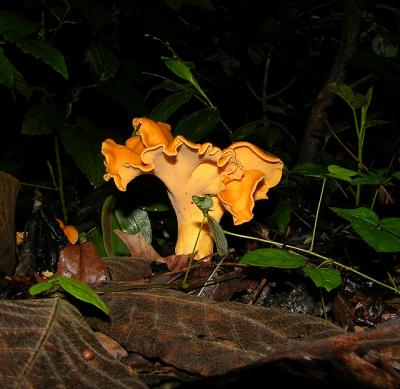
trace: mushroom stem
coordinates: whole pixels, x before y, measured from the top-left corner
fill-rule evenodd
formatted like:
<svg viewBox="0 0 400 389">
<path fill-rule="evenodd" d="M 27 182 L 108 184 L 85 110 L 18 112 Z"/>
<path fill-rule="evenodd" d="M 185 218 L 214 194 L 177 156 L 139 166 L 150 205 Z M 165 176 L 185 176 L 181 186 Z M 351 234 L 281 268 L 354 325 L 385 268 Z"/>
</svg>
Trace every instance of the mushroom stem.
<svg viewBox="0 0 400 389">
<path fill-rule="evenodd" d="M 190 195 L 184 200 L 181 198 L 177 199 L 172 193 L 168 191 L 168 194 L 177 217 L 178 231 L 177 242 L 175 248 L 175 254 L 189 254 L 193 252 L 197 237 L 203 221 L 203 213 L 193 202 Z M 195 251 L 195 256 L 193 258 L 200 259 L 212 254 L 214 246 L 214 239 L 207 221 L 205 221 L 201 230 Z M 223 210 L 218 199 L 212 195 L 214 204 L 213 210 L 208 213 L 211 215 L 218 223 L 223 215 Z"/>
</svg>

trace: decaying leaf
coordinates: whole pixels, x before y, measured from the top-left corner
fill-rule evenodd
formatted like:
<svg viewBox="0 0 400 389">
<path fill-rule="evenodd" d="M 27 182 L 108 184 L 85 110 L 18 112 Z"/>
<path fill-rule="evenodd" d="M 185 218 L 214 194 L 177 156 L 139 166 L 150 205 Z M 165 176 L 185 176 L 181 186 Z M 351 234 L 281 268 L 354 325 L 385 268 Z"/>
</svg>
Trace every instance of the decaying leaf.
<svg viewBox="0 0 400 389">
<path fill-rule="evenodd" d="M 156 262 L 161 263 L 165 263 L 170 271 L 175 271 L 180 270 L 186 267 L 188 263 L 190 256 L 185 254 L 177 255 L 171 255 L 165 258 L 164 258 L 158 254 L 151 244 L 148 243 L 141 232 L 134 234 L 130 234 L 120 230 L 113 230 L 127 246 L 132 257 L 140 258 L 143 261 Z"/>
<path fill-rule="evenodd" d="M 148 260 L 151 262 L 158 260 L 162 260 L 162 258 L 146 240 L 141 232 L 134 234 L 130 234 L 120 230 L 116 229 L 114 231 L 126 245 L 132 257 L 143 258 L 143 260 Z"/>
<path fill-rule="evenodd" d="M 109 275 L 110 281 L 135 281 L 142 280 L 152 275 L 151 266 L 150 268 L 151 263 L 141 258 L 127 257 L 109 257 L 101 259 L 106 268 Z"/>
<path fill-rule="evenodd" d="M 79 388 L 83 387 L 98 388 L 147 388 L 137 378 L 129 373 L 124 366 L 106 352 L 101 346 L 96 337 L 76 308 L 64 300 L 55 298 L 51 299 L 19 300 L 0 300 L 0 381 L 2 387 L 9 388 L 17 386 L 21 388 L 32 387 L 58 387 Z"/>
<path fill-rule="evenodd" d="M 109 334 L 126 348 L 128 352 L 135 352 L 149 359 L 156 358 L 173 367 L 204 376 L 222 374 L 232 369 L 240 367 L 270 355 L 274 352 L 288 346 L 343 333 L 342 329 L 324 320 L 307 315 L 297 314 L 277 309 L 251 306 L 233 302 L 219 303 L 187 295 L 183 293 L 163 288 L 104 294 L 103 298 L 110 309 L 112 320 L 111 324 L 94 319 L 89 319 L 92 325 L 104 333 Z"/>
<path fill-rule="evenodd" d="M 106 280 L 106 276 L 104 263 L 101 261 L 99 256 L 93 243 L 89 241 L 76 245 L 69 244 L 64 247 L 60 254 L 57 266 L 57 272 L 58 274 L 74 278 L 87 283 L 98 283 Z"/>
</svg>

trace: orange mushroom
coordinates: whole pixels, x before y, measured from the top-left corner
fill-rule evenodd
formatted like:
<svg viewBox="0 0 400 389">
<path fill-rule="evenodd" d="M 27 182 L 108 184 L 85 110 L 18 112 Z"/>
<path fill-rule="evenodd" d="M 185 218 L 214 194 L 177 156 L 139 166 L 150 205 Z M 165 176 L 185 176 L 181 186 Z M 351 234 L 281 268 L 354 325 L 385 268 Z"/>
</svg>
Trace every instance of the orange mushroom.
<svg viewBox="0 0 400 389">
<path fill-rule="evenodd" d="M 192 196 L 203 196 L 207 194 L 212 196 L 214 207 L 209 213 L 215 220 L 219 222 L 225 210 L 232 214 L 235 225 L 252 220 L 255 200 L 266 199 L 268 190 L 281 180 L 283 164 L 280 159 L 270 155 L 249 142 L 238 142 L 222 150 L 210 143 L 196 144 L 179 135 L 175 137 L 171 134 L 171 128 L 168 124 L 154 121 L 147 118 L 134 118 L 133 125 L 136 134 L 126 141 L 125 146 L 117 144 L 109 138 L 103 142 L 101 151 L 105 158 L 106 173 L 103 178 L 107 181 L 113 179 L 119 190 L 125 191 L 128 183 L 140 174 L 153 174 L 164 182 L 170 200 L 176 214 L 178 225 L 178 235 L 175 250 L 176 254 L 187 254 L 192 252 L 203 217 L 202 213 L 192 201 Z M 207 222 L 203 227 L 199 238 L 196 255 L 197 260 L 213 253 L 214 240 Z"/>
<path fill-rule="evenodd" d="M 59 224 L 61 228 L 66 236 L 69 242 L 69 243 L 74 244 L 78 241 L 79 235 L 78 231 L 75 226 L 71 225 L 64 225 L 64 222 L 60 219 L 56 218 L 56 220 Z"/>
</svg>

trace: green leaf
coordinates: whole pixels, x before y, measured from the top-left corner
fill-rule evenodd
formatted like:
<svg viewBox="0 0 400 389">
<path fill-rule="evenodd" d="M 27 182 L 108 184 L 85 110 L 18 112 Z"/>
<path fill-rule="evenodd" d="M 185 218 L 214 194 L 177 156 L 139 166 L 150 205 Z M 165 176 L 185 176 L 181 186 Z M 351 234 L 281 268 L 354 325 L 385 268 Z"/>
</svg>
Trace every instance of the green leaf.
<svg viewBox="0 0 400 389">
<path fill-rule="evenodd" d="M 185 1 L 186 0 L 165 0 L 166 4 L 175 11 L 177 11 L 181 8 Z"/>
<path fill-rule="evenodd" d="M 351 177 L 357 175 L 357 172 L 352 170 L 348 169 L 335 165 L 330 165 L 328 166 L 328 170 L 329 172 L 331 177 L 349 182 L 351 182 Z"/>
<path fill-rule="evenodd" d="M 373 211 L 367 208 L 363 207 L 358 208 L 354 209 L 347 209 L 331 207 L 330 209 L 337 214 L 343 218 L 351 222 L 360 222 L 372 225 L 378 225 L 379 221 L 378 215 Z"/>
<path fill-rule="evenodd" d="M 93 305 L 100 309 L 109 316 L 109 311 L 107 306 L 97 293 L 90 287 L 87 284 L 75 279 L 59 275 L 56 278 L 59 285 L 67 292 L 76 298 Z"/>
<path fill-rule="evenodd" d="M 0 83 L 4 85 L 10 89 L 11 90 L 13 90 L 14 86 L 14 73 L 13 66 L 4 53 L 4 49 L 0 47 Z"/>
<path fill-rule="evenodd" d="M 152 240 L 152 232 L 151 223 L 148 214 L 145 210 L 137 208 L 133 210 L 126 218 L 120 209 L 115 209 L 115 215 L 119 224 L 121 229 L 125 232 L 133 235 L 141 232 L 148 243 L 151 244 Z"/>
<path fill-rule="evenodd" d="M 321 287 L 325 288 L 328 292 L 332 290 L 341 285 L 342 281 L 341 277 L 340 272 L 334 269 L 324 268 L 313 268 L 305 266 L 303 269 L 304 274 L 312 279 L 312 280 L 317 287 Z"/>
<path fill-rule="evenodd" d="M 355 110 L 364 106 L 364 107 L 369 105 L 369 98 L 363 95 L 356 92 L 349 86 L 345 84 L 341 84 L 331 83 L 328 87 L 330 91 L 341 97 L 350 107 L 353 110 Z"/>
<path fill-rule="evenodd" d="M 27 81 L 19 71 L 14 67 L 14 74 L 15 90 L 23 96 L 29 101 L 31 98 L 33 91 Z"/>
<path fill-rule="evenodd" d="M 104 45 L 105 44 L 92 44 L 86 52 L 85 57 L 86 62 L 90 64 L 90 67 L 95 76 L 97 77 L 100 82 L 105 82 L 114 77 L 118 69 L 120 64 L 118 59 L 111 50 Z"/>
<path fill-rule="evenodd" d="M 48 281 L 35 284 L 30 287 L 29 292 L 32 295 L 36 295 L 44 292 L 52 288 L 53 287 L 55 282 L 54 283 L 53 279 L 48 280 Z"/>
<path fill-rule="evenodd" d="M 290 221 L 292 211 L 292 207 L 289 201 L 283 200 L 278 203 L 274 213 L 276 223 L 278 227 L 278 231 L 281 233 L 285 233 L 287 229 L 287 227 Z"/>
<path fill-rule="evenodd" d="M 162 57 L 162 59 L 164 63 L 174 74 L 183 79 L 190 82 L 192 84 L 196 83 L 197 85 L 197 81 L 194 78 L 190 69 L 193 65 L 193 64 L 183 62 L 181 60 L 168 57 Z"/>
<path fill-rule="evenodd" d="M 111 195 L 106 198 L 103 204 L 101 216 L 101 221 L 103 241 L 104 248 L 106 253 L 108 257 L 129 255 L 129 251 L 127 247 L 120 238 L 114 231 L 116 229 L 121 229 L 121 227 L 116 216 L 115 211 L 116 199 Z"/>
<path fill-rule="evenodd" d="M 389 218 L 389 222 L 384 218 L 384 223 L 380 222 L 376 213 L 369 209 L 360 207 L 362 208 L 352 209 L 329 208 L 334 212 L 345 219 L 351 221 L 351 226 L 358 235 L 377 252 L 395 252 L 400 251 L 400 237 L 397 233 L 398 223 L 396 219 L 399 218 Z"/>
<path fill-rule="evenodd" d="M 380 220 L 380 227 L 390 232 L 398 237 L 400 237 L 400 218 L 394 217 L 390 217 L 392 218 L 385 218 Z"/>
<path fill-rule="evenodd" d="M 48 43 L 44 41 L 40 40 L 22 39 L 14 36 L 11 40 L 25 53 L 33 56 L 41 60 L 52 67 L 56 71 L 62 75 L 66 79 L 68 79 L 68 73 L 64 58 L 60 51 Z"/>
<path fill-rule="evenodd" d="M 209 226 L 214 238 L 214 240 L 216 244 L 217 252 L 220 257 L 226 256 L 228 253 L 228 243 L 225 235 L 220 225 L 214 218 L 207 214 L 207 218 Z"/>
<path fill-rule="evenodd" d="M 238 129 L 233 132 L 231 136 L 231 140 L 234 142 L 236 141 L 240 141 L 246 139 L 255 132 L 258 127 L 264 123 L 260 120 L 254 120 L 256 121 L 249 122 L 242 126 Z"/>
<path fill-rule="evenodd" d="M 393 58 L 397 56 L 398 52 L 398 45 L 394 43 L 382 35 L 378 34 L 373 39 L 371 44 L 372 48 L 376 55 L 387 58 Z"/>
<path fill-rule="evenodd" d="M 319 178 L 323 177 L 328 174 L 328 171 L 326 166 L 308 162 L 297 165 L 290 172 L 290 174 L 296 174 L 306 176 L 319 177 Z"/>
<path fill-rule="evenodd" d="M 299 255 L 294 254 L 282 249 L 268 248 L 258 249 L 250 252 L 246 254 L 241 258 L 240 263 L 248 264 L 257 266 L 261 266 L 283 268 L 287 269 L 296 268 L 302 267 L 306 265 L 306 259 Z"/>
<path fill-rule="evenodd" d="M 400 171 L 396 171 L 398 172 L 394 172 L 392 175 L 392 177 L 393 177 L 398 180 L 400 180 Z"/>
<path fill-rule="evenodd" d="M 186 91 L 182 91 L 171 95 L 164 99 L 155 106 L 151 112 L 149 117 L 156 121 L 167 122 L 171 115 L 190 100 L 193 94 L 193 93 Z"/>
<path fill-rule="evenodd" d="M 41 27 L 40 23 L 37 23 L 30 20 L 17 13 L 12 12 L 8 11 L 0 11 L 0 31 L 5 37 L 7 40 L 9 35 L 14 36 L 23 37 L 28 35 L 36 31 Z"/>
<path fill-rule="evenodd" d="M 192 196 L 192 199 L 196 206 L 204 213 L 208 213 L 213 206 L 213 201 L 211 196 L 210 195 L 207 195 L 203 196 Z"/>
<path fill-rule="evenodd" d="M 390 177 L 386 177 L 384 171 L 369 171 L 366 173 L 359 173 L 360 177 L 353 178 L 351 181 L 351 184 L 356 185 L 356 184 L 371 185 L 383 185 L 387 184 L 390 180 Z"/>
<path fill-rule="evenodd" d="M 55 130 L 61 129 L 65 125 L 65 120 L 63 114 L 54 107 L 47 103 L 42 101 L 40 101 L 29 108 L 25 114 L 24 119 L 22 126 L 21 133 L 27 135 L 49 135 L 53 134 Z"/>
<path fill-rule="evenodd" d="M 218 112 L 214 109 L 208 108 L 196 111 L 182 118 L 176 127 L 174 135 L 182 135 L 192 141 L 197 142 L 211 132 L 215 127 L 219 121 L 219 116 Z"/>
<path fill-rule="evenodd" d="M 60 130 L 61 139 L 65 149 L 71 156 L 79 168 L 87 178 L 91 184 L 97 187 L 104 183 L 103 177 L 105 170 L 102 156 L 100 152 L 102 142 L 106 137 L 105 131 L 99 128 L 85 118 L 79 118 L 74 126 L 63 126 Z"/>
</svg>

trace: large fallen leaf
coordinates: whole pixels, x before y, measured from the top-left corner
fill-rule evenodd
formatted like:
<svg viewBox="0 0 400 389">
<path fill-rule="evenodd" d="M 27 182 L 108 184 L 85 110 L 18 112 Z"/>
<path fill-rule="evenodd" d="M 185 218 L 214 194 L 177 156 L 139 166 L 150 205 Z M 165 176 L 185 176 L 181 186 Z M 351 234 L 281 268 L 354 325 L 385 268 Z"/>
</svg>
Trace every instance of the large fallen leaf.
<svg viewBox="0 0 400 389">
<path fill-rule="evenodd" d="M 129 351 L 135 352 L 149 359 L 155 358 L 178 369 L 205 376 L 222 374 L 232 369 L 244 366 L 272 354 L 274 352 L 288 346 L 343 333 L 342 329 L 324 320 L 309 316 L 276 309 L 252 306 L 231 302 L 219 303 L 191 296 L 184 293 L 166 289 L 149 289 L 129 292 L 107 293 L 102 296 L 111 311 L 111 324 L 90 318 L 90 324 L 104 333 L 109 334 Z"/>
<path fill-rule="evenodd" d="M 109 276 L 110 280 L 115 281 L 135 281 L 142 280 L 151 276 L 152 275 L 151 266 L 151 262 L 141 259 L 143 258 L 129 257 L 125 257 L 107 257 L 102 259 L 102 261 L 105 266 Z"/>
<path fill-rule="evenodd" d="M 285 388 L 341 388 L 398 389 L 400 382 L 400 317 L 381 324 L 376 328 L 354 333 L 348 333 L 315 341 L 307 344 L 296 345 L 275 353 L 266 358 L 246 367 L 229 372 L 225 375 L 203 379 L 180 386 L 180 389 L 225 388 L 258 388 L 260 383 L 267 379 L 271 382 L 279 382 L 279 386 Z"/>
<path fill-rule="evenodd" d="M 96 388 L 147 388 L 136 377 L 130 374 L 123 365 L 107 353 L 100 345 L 94 334 L 76 308 L 64 300 L 55 298 L 51 299 L 19 300 L 0 300 L 0 378 L 1 388 L 21 387 L 50 388 L 56 387 L 81 388 L 85 387 Z"/>
</svg>

